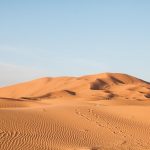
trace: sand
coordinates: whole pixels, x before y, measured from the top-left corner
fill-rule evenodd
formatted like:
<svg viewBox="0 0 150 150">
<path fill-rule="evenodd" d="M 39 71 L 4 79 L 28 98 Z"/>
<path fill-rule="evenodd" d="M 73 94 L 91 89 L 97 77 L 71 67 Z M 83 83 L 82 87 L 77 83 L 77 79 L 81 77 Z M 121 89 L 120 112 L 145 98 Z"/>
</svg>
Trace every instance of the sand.
<svg viewBox="0 0 150 150">
<path fill-rule="evenodd" d="M 0 150 L 70 150 L 149 150 L 150 148 L 150 83 L 144 81 L 129 75 L 116 73 L 106 73 L 79 77 L 71 77 L 43 78 L 20 84 L 0 88 Z"/>
</svg>

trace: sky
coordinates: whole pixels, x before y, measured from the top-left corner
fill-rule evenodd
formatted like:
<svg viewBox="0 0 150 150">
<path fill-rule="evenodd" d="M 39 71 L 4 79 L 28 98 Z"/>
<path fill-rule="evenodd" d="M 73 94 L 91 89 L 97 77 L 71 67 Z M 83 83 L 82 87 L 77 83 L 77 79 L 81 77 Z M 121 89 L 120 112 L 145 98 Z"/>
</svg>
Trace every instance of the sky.
<svg viewBox="0 0 150 150">
<path fill-rule="evenodd" d="M 106 72 L 117 72 L 129 74 L 143 79 L 147 81 L 150 81 L 150 30 L 150 0 L 12 0 L 0 0 L 0 86 L 3 86 L 46 76 L 77 76 L 89 74 L 94 74 Z"/>
</svg>

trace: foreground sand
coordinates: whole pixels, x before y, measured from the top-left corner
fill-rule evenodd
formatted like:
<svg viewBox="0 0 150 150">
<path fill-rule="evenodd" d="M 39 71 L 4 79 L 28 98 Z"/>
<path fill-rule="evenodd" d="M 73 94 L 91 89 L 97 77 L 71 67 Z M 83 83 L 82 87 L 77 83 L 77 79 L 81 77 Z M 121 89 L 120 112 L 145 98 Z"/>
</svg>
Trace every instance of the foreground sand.
<svg viewBox="0 0 150 150">
<path fill-rule="evenodd" d="M 32 93 L 29 91 L 35 91 L 35 87 L 30 89 L 23 91 L 20 90 L 24 84 L 6 88 L 0 89 L 0 93 L 1 97 L 0 102 L 0 150 L 56 150 L 54 149 L 62 150 L 150 150 L 150 102 L 149 98 L 144 96 L 149 93 L 149 83 L 139 80 L 139 83 L 130 83 L 121 85 L 107 86 L 102 89 L 90 90 L 88 86 L 82 85 L 85 88 L 76 88 L 63 91 L 56 90 L 57 92 L 52 91 L 52 96 L 37 90 Z M 16 90 L 12 92 L 12 88 Z M 111 94 L 110 98 L 107 94 Z M 26 92 L 26 95 L 21 94 Z M 45 90 L 47 92 L 46 87 Z M 144 93 L 144 95 L 140 95 Z"/>
</svg>

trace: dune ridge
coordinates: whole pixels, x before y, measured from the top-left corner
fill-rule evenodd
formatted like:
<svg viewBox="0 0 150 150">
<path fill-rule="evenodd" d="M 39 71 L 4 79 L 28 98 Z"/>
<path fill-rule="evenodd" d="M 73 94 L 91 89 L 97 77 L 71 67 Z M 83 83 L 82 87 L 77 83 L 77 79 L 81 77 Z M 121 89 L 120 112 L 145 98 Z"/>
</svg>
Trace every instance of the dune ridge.
<svg viewBox="0 0 150 150">
<path fill-rule="evenodd" d="M 0 88 L 0 97 L 14 98 L 29 97 L 34 97 L 42 99 L 43 98 L 49 98 L 56 93 L 61 93 L 65 95 L 70 95 L 69 92 L 65 92 L 67 91 L 71 91 L 72 93 L 76 93 L 76 95 L 79 95 L 86 98 L 86 94 L 84 95 L 85 92 L 91 93 L 95 93 L 92 90 L 99 92 L 99 90 L 110 91 L 112 91 L 112 93 L 116 93 L 116 95 L 121 96 L 121 94 L 118 94 L 118 90 L 120 93 L 120 89 L 123 93 L 130 93 L 132 96 L 134 92 L 138 92 L 139 90 L 140 95 L 146 95 L 142 97 L 148 98 L 149 91 L 150 85 L 149 83 L 140 79 L 135 78 L 135 77 L 124 74 L 116 73 L 105 73 L 101 74 L 93 75 L 78 77 L 63 77 L 49 78 L 47 77 L 15 85 Z M 87 95 L 90 96 L 92 95 Z"/>
</svg>

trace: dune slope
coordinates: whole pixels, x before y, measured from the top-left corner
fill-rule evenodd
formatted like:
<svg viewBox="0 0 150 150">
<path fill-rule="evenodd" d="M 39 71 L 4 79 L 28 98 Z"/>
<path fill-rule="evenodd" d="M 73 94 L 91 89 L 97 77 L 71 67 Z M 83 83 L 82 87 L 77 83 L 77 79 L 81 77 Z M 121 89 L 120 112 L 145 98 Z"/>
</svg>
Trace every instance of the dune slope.
<svg viewBox="0 0 150 150">
<path fill-rule="evenodd" d="M 65 96 L 74 95 L 85 98 L 88 94 L 88 97 L 92 98 L 95 94 L 100 96 L 102 95 L 106 95 L 106 97 L 110 94 L 115 95 L 119 97 L 119 96 L 123 96 L 125 97 L 127 93 L 128 98 L 136 98 L 136 94 L 139 98 L 148 98 L 149 93 L 150 85 L 149 83 L 131 76 L 125 74 L 115 73 L 105 73 L 103 74 L 91 75 L 87 76 L 77 77 L 66 77 L 48 78 L 48 77 L 35 80 L 28 82 L 15 85 L 7 87 L 4 87 L 0 88 L 0 97 L 15 98 L 20 98 L 18 99 L 27 98 L 37 98 L 39 97 L 40 99 L 45 98 L 50 98 L 57 95 L 56 93 L 60 93 L 58 95 Z M 75 94 L 70 94 L 73 93 Z"/>
</svg>

